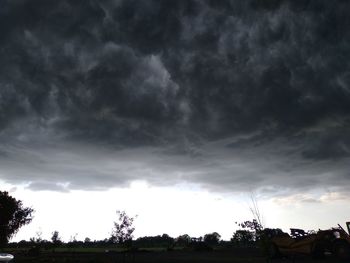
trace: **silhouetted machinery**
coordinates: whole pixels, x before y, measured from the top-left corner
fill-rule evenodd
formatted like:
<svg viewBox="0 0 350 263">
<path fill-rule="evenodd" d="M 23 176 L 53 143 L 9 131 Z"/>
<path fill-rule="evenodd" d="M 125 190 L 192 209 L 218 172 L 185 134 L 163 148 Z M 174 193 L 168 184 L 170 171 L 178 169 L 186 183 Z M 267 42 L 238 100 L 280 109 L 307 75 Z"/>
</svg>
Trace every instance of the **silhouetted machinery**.
<svg viewBox="0 0 350 263">
<path fill-rule="evenodd" d="M 285 255 L 291 255 L 300 254 L 311 255 L 315 258 L 322 258 L 327 254 L 331 254 L 335 257 L 341 260 L 350 259 L 350 222 L 346 222 L 348 233 L 338 224 L 338 227 L 333 228 L 326 230 L 320 230 L 314 233 L 307 233 L 300 229 L 291 229 L 291 235 L 283 232 L 278 233 L 269 237 L 269 244 L 268 251 L 270 258 L 276 258 Z"/>
</svg>

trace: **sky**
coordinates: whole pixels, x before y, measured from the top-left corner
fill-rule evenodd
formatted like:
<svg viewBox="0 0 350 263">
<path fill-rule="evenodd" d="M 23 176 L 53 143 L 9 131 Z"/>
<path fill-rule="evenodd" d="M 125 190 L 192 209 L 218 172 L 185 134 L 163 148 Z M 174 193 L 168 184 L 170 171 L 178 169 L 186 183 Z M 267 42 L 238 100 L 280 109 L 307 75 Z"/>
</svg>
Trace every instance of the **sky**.
<svg viewBox="0 0 350 263">
<path fill-rule="evenodd" d="M 329 228 L 350 220 L 350 63 L 350 5 L 349 1 L 307 0 L 247 0 L 188 0 L 184 1 L 88 0 L 1 0 L 0 6 L 0 187 L 36 210 L 31 224 L 22 228 L 13 240 L 28 239 L 40 235 L 48 240 L 54 230 L 58 230 L 64 240 L 89 238 L 94 239 L 109 238 L 117 210 L 123 210 L 135 217 L 135 237 L 167 233 L 175 237 L 186 232 L 194 237 L 216 231 L 228 240 L 238 226 L 234 223 L 252 219 L 251 197 L 257 200 L 265 227 L 279 227 L 286 231 L 291 227 L 310 229 Z"/>
</svg>

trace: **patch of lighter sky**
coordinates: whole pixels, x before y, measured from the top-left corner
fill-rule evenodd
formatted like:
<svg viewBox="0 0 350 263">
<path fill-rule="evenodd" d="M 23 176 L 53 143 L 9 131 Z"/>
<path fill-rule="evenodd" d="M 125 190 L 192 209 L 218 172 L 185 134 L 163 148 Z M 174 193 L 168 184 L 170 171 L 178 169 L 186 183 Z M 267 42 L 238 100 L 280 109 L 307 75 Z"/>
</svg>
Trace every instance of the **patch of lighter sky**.
<svg viewBox="0 0 350 263">
<path fill-rule="evenodd" d="M 88 237 L 93 240 L 109 238 L 113 225 L 113 221 L 117 220 L 116 210 L 124 210 L 131 216 L 137 215 L 135 222 L 135 237 L 159 235 L 166 233 L 173 237 L 186 233 L 193 237 L 198 237 L 215 231 L 219 233 L 224 240 L 229 240 L 233 232 L 239 227 L 234 223 L 252 219 L 252 215 L 249 209 L 250 197 L 244 194 L 219 194 L 211 193 L 193 185 L 175 185 L 171 187 L 153 187 L 142 181 L 135 181 L 127 188 L 115 188 L 104 191 L 72 191 L 67 193 L 46 191 L 31 191 L 23 186 L 15 186 L 1 182 L 1 190 L 8 190 L 12 196 L 23 201 L 25 206 L 32 206 L 35 210 L 35 216 L 32 223 L 22 228 L 12 241 L 28 240 L 32 237 L 37 237 L 38 233 L 42 233 L 42 238 L 49 240 L 53 231 L 58 230 L 63 240 L 68 241 L 75 235 L 78 241 Z M 347 205 L 350 201 L 345 198 L 336 198 L 339 194 L 331 194 L 325 193 L 319 197 L 318 202 L 307 202 L 304 195 L 258 200 L 260 211 L 263 217 L 265 226 L 272 228 L 281 228 L 288 233 L 290 227 L 302 228 L 308 230 L 326 229 L 335 226 L 339 223 L 344 226 L 345 221 L 349 221 L 350 210 Z"/>
<path fill-rule="evenodd" d="M 346 197 L 339 193 L 333 192 L 332 194 L 326 193 L 321 194 L 318 198 L 310 197 L 310 195 L 304 194 L 299 194 L 281 198 L 273 198 L 264 203 L 263 207 L 267 208 L 266 218 L 268 219 L 266 222 L 266 227 L 275 228 L 281 228 L 284 232 L 289 232 L 290 228 L 300 228 L 306 230 L 310 230 L 327 229 L 335 227 L 339 224 L 346 230 L 345 222 L 350 221 L 350 209 L 348 205 L 350 200 L 348 196 Z M 329 198 L 329 196 L 337 196 L 342 198 Z"/>
<path fill-rule="evenodd" d="M 24 206 L 31 206 L 35 209 L 34 220 L 28 225 L 23 227 L 13 239 L 13 241 L 28 240 L 32 237 L 36 237 L 38 233 L 42 233 L 42 238 L 49 240 L 53 231 L 57 230 L 64 241 L 69 241 L 72 236 L 76 236 L 78 240 L 82 240 L 86 237 L 97 240 L 109 237 L 113 226 L 113 221 L 117 220 L 116 210 L 124 210 L 131 216 L 137 215 L 135 222 L 135 237 L 168 234 L 174 237 L 187 233 L 195 238 L 215 231 L 222 235 L 222 239 L 229 240 L 236 227 L 235 223 L 251 218 L 249 210 L 244 203 L 238 201 L 231 197 L 215 194 L 187 185 L 178 185 L 171 187 L 152 187 L 143 181 L 133 182 L 128 188 L 115 188 L 105 191 L 72 191 L 67 193 L 46 191 L 32 191 L 22 186 L 2 185 L 2 190 L 9 190 L 11 195 L 18 199 L 23 200 Z"/>
</svg>

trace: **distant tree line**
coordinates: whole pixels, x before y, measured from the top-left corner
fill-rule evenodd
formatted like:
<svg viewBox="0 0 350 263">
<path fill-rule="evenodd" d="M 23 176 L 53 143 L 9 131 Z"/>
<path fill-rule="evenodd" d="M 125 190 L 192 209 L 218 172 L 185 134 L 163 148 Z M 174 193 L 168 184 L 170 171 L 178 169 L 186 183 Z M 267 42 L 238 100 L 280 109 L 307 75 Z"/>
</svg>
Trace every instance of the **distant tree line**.
<svg viewBox="0 0 350 263">
<path fill-rule="evenodd" d="M 53 250 L 56 248 L 82 248 L 86 247 L 105 248 L 131 248 L 129 247 L 138 248 L 163 248 L 168 250 L 185 248 L 197 250 L 211 250 L 215 248 L 224 246 L 227 247 L 249 247 L 256 246 L 256 240 L 255 236 L 251 231 L 245 230 L 238 230 L 234 232 L 230 241 L 226 241 L 222 240 L 220 235 L 217 232 L 209 233 L 199 237 L 192 237 L 188 234 L 184 234 L 177 237 L 172 237 L 167 234 L 140 237 L 123 243 L 117 243 L 114 238 L 107 238 L 100 240 L 93 240 L 87 237 L 83 240 L 71 240 L 67 242 L 63 242 L 58 231 L 53 231 L 50 240 L 43 239 L 36 237 L 31 238 L 29 241 L 24 240 L 17 242 L 12 242 L 7 245 L 8 247 L 17 248 L 25 248 L 36 247 L 45 250 L 49 249 Z"/>
<path fill-rule="evenodd" d="M 133 241 L 134 223 L 135 217 L 131 217 L 124 211 L 117 211 L 117 219 L 114 224 L 110 237 L 103 240 L 92 240 L 87 237 L 82 241 L 78 241 L 74 235 L 69 242 L 63 242 L 58 231 L 56 230 L 52 232 L 51 240 L 42 240 L 40 232 L 28 241 L 23 241 L 7 244 L 9 239 L 17 232 L 20 227 L 31 222 L 34 210 L 32 208 L 24 207 L 21 201 L 19 201 L 12 197 L 6 192 L 0 192 L 0 247 L 6 245 L 10 247 L 35 247 L 38 249 L 53 249 L 59 247 L 75 248 L 78 247 L 122 247 L 128 249 L 132 247 L 141 248 L 150 248 L 154 247 L 172 249 L 176 248 L 209 249 L 219 246 L 223 246 L 248 247 L 257 246 L 258 242 L 262 240 L 268 231 L 263 229 L 258 220 L 246 221 L 239 223 L 235 223 L 241 228 L 234 232 L 229 242 L 221 240 L 221 235 L 216 232 L 206 234 L 200 237 L 192 237 L 188 234 L 184 234 L 174 238 L 166 234 L 161 235 L 140 237 Z M 272 231 L 282 231 L 277 229 Z"/>
</svg>

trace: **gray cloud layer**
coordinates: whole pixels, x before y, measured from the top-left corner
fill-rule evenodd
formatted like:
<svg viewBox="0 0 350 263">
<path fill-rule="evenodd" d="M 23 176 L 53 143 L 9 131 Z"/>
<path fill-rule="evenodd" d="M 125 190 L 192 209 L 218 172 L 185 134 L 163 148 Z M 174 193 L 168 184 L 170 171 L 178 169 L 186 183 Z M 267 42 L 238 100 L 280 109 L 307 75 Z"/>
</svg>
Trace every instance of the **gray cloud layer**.
<svg viewBox="0 0 350 263">
<path fill-rule="evenodd" d="M 347 184 L 350 153 L 350 69 L 349 60 L 350 22 L 348 14 L 350 4 L 346 1 L 233 1 L 145 1 L 127 0 L 83 1 L 4 0 L 0 12 L 0 107 L 1 179 L 17 182 L 32 182 L 32 189 L 53 187 L 84 188 L 122 185 L 132 180 L 142 178 L 158 184 L 183 180 L 202 184 L 210 188 L 239 190 L 260 187 L 280 187 L 298 189 L 304 187 L 341 186 Z M 127 155 L 131 163 L 120 162 L 122 151 L 129 151 Z M 108 170 L 105 161 L 114 156 L 114 163 Z M 92 168 L 95 159 L 100 153 L 105 159 L 96 159 L 98 169 Z M 95 155 L 87 155 L 83 147 L 90 147 Z M 107 154 L 101 146 L 108 146 L 111 152 Z"/>
</svg>

